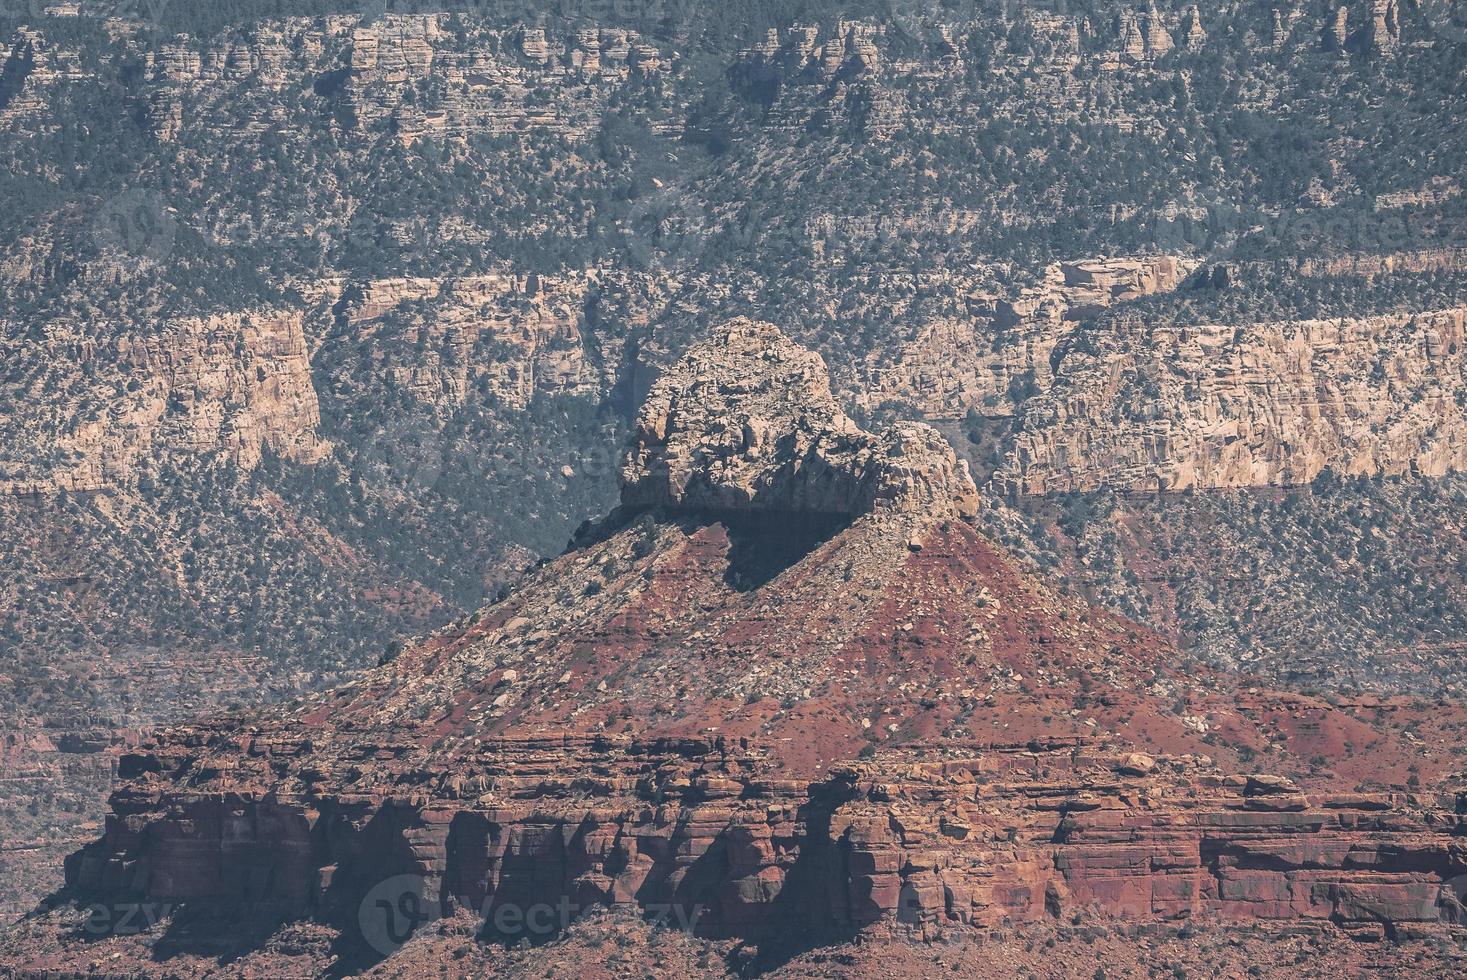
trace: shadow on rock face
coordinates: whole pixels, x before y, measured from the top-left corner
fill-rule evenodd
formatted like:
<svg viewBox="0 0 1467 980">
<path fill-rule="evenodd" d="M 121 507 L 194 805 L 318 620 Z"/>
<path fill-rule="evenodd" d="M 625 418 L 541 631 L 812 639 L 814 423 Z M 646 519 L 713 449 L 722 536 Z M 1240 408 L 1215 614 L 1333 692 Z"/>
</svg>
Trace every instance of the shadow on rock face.
<svg viewBox="0 0 1467 980">
<path fill-rule="evenodd" d="M 796 564 L 851 523 L 851 518 L 844 515 L 801 513 L 781 514 L 764 513 L 749 515 L 725 516 L 719 520 L 725 526 L 730 540 L 729 562 L 724 581 L 731 587 L 742 592 L 752 592 L 766 585 L 786 569 Z"/>
</svg>

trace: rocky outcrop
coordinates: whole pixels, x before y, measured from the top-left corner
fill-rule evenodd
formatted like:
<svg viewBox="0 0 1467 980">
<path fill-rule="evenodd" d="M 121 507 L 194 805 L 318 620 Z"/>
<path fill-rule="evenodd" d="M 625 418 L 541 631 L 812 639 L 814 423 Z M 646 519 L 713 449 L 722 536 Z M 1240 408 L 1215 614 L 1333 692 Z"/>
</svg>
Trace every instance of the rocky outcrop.
<svg viewBox="0 0 1467 980">
<path fill-rule="evenodd" d="M 1378 53 L 1391 53 L 1399 46 L 1401 35 L 1400 10 L 1397 0 L 1369 0 L 1365 14 L 1365 20 L 1354 38 L 1362 49 Z"/>
<path fill-rule="evenodd" d="M 1153 3 L 1149 3 L 1146 9 L 1139 13 L 1129 9 L 1124 10 L 1117 16 L 1116 29 L 1123 57 L 1134 62 L 1146 62 L 1153 61 L 1169 53 L 1175 45 L 1166 23 Z"/>
<path fill-rule="evenodd" d="M 821 356 L 794 344 L 772 325 L 737 319 L 721 327 L 713 341 L 696 347 L 654 385 L 638 418 L 635 440 L 623 468 L 623 503 L 629 506 L 721 511 L 759 511 L 859 515 L 879 506 L 939 516 L 948 513 L 971 517 L 977 512 L 977 493 L 966 466 L 934 430 L 919 423 L 900 424 L 879 438 L 860 430 L 836 404 Z"/>
<path fill-rule="evenodd" d="M 586 276 L 540 276 L 506 272 L 456 278 L 389 278 L 358 281 L 341 279 L 301 284 L 310 308 L 308 321 L 317 324 L 322 336 L 314 358 L 321 383 L 341 387 L 360 384 L 364 372 L 374 384 L 386 385 L 444 413 L 463 406 L 472 394 L 487 395 L 506 408 L 521 410 L 539 396 L 581 395 L 598 399 L 613 383 L 590 363 L 581 331 L 584 307 L 593 284 Z"/>
<path fill-rule="evenodd" d="M 1101 916 L 1141 921 L 1186 920 L 1332 924 L 1359 939 L 1405 939 L 1467 922 L 1450 880 L 1467 871 L 1461 805 L 1452 797 L 1306 792 L 1280 777 L 1224 774 L 1192 757 L 1113 755 L 1078 742 L 972 751 L 936 748 L 836 766 L 823 779 L 783 779 L 751 746 L 718 738 L 655 741 L 577 736 L 495 740 L 457 773 L 397 793 L 319 797 L 261 793 L 242 784 L 243 775 L 267 767 L 308 773 L 316 764 L 310 740 L 246 736 L 232 772 L 201 771 L 217 790 L 180 797 L 156 790 L 219 751 L 229 732 L 203 730 L 123 758 L 128 787 L 116 794 L 105 837 L 68 862 L 68 879 L 80 894 L 147 896 L 157 902 L 206 902 L 336 922 L 380 955 L 391 954 L 413 928 L 465 908 L 482 916 L 490 937 L 547 939 L 567 923 L 495 916 L 499 907 L 585 910 L 603 904 L 681 910 L 699 936 L 772 940 L 798 929 L 859 929 L 891 922 L 929 938 L 966 926 Z M 379 907 L 403 908 L 405 895 L 420 910 L 415 922 L 378 922 Z M 392 754 L 391 745 L 365 745 L 362 754 Z"/>
<path fill-rule="evenodd" d="M 1467 270 L 1467 248 L 1437 248 L 1378 254 L 1351 253 L 1327 258 L 1307 258 L 1300 261 L 1300 274 L 1314 277 L 1355 276 L 1374 278 L 1400 274 L 1449 273 Z M 1378 202 L 1377 206 L 1394 206 Z"/>
<path fill-rule="evenodd" d="M 186 126 L 254 135 L 279 126 L 297 109 L 292 94 L 302 92 L 316 105 L 339 106 L 338 120 L 352 132 L 390 132 L 407 144 L 424 135 L 502 134 L 537 129 L 579 139 L 594 133 L 604 101 L 622 85 L 668 70 L 667 55 L 634 33 L 614 27 L 555 32 L 535 27 L 489 27 L 472 18 L 438 13 L 386 15 L 368 20 L 347 16 L 265 23 L 224 45 L 179 35 L 144 52 L 145 87 L 138 95 L 139 110 L 157 139 L 172 141 Z M 238 114 L 237 108 L 214 98 L 224 86 L 247 90 L 263 89 L 278 104 L 275 118 Z M 432 78 L 434 97 L 421 100 L 418 88 Z"/>
<path fill-rule="evenodd" d="M 1140 490 L 1178 490 L 1308 483 L 1326 468 L 1342 475 L 1437 476 L 1467 467 L 1467 424 L 1464 420 L 1464 332 L 1467 310 L 1456 309 L 1335 321 L 1305 321 L 1247 326 L 1153 327 L 1138 336 L 1106 335 L 1088 350 L 1078 345 L 1059 358 L 1054 387 L 1025 406 L 1021 429 L 999 479 L 1012 490 L 1033 493 L 1089 489 L 1102 486 Z"/>
<path fill-rule="evenodd" d="M 1181 44 L 1185 49 L 1194 51 L 1201 49 L 1207 39 L 1207 34 L 1203 27 L 1201 14 L 1198 5 L 1194 4 L 1183 14 L 1181 30 Z"/>
<path fill-rule="evenodd" d="M 67 862 L 70 895 L 84 901 L 149 901 L 316 920 L 369 962 L 392 954 L 415 925 L 464 910 L 497 940 L 546 939 L 564 923 L 495 915 L 497 909 L 680 909 L 696 935 L 778 943 L 826 929 L 905 928 L 920 936 L 1018 921 L 1099 920 L 1306 923 L 1371 938 L 1442 934 L 1462 912 L 1448 884 L 1467 869 L 1461 790 L 1445 756 L 1421 749 L 1462 723 L 1450 704 L 1340 703 L 1250 689 L 1176 665 L 1176 655 L 1145 630 L 1052 592 L 956 515 L 951 473 L 932 478 L 933 430 L 905 425 L 878 439 L 852 426 L 831 400 L 820 359 L 766 324 L 729 322 L 654 385 L 628 463 L 628 500 L 664 511 L 616 514 L 479 616 L 426 637 L 353 684 L 266 712 L 165 730 L 122 758 L 105 835 Z M 1346 772 L 1373 777 L 1379 791 L 1339 792 Z M 416 909 L 413 921 L 380 922 L 380 909 Z M 1242 763 L 1267 752 L 1269 772 Z"/>
<path fill-rule="evenodd" d="M 318 458 L 325 448 L 318 437 L 319 411 L 300 314 L 266 310 L 166 321 L 153 336 L 116 335 L 103 347 L 86 335 L 72 339 L 57 329 L 47 357 L 29 356 L 35 372 L 26 380 L 25 396 L 8 399 L 9 414 L 0 414 L 7 459 L 0 460 L 0 493 L 28 495 L 135 485 L 142 464 L 154 465 L 171 454 L 193 455 L 217 454 L 248 470 L 258 464 L 265 446 L 285 458 L 308 461 Z"/>
</svg>

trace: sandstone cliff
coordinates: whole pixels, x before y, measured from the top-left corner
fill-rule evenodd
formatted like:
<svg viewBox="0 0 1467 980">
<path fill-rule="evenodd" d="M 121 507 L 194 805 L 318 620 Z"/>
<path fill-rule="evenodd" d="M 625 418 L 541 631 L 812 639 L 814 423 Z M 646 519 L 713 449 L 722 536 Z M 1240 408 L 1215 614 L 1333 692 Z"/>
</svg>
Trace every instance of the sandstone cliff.
<svg viewBox="0 0 1467 980">
<path fill-rule="evenodd" d="M 864 406 L 874 407 L 889 399 L 909 404 L 931 419 L 960 418 L 971 409 L 987 416 L 1011 416 L 1030 395 L 1048 389 L 1053 380 L 1053 352 L 1076 328 L 1076 324 L 1111 306 L 1175 290 L 1196 263 L 1170 255 L 1130 259 L 1080 260 L 1049 266 L 1038 284 L 1008 293 L 976 293 L 968 298 L 968 317 L 926 323 L 915 337 L 888 350 L 873 350 L 866 358 L 861 377 L 864 389 L 857 396 Z"/>
<path fill-rule="evenodd" d="M 1177 490 L 1307 483 L 1327 467 L 1342 475 L 1437 476 L 1467 466 L 1467 436 L 1464 432 L 1464 327 L 1467 310 L 1457 309 L 1359 319 L 1231 326 L 1157 327 L 1129 336 L 1080 337 L 1059 359 L 1052 390 L 1026 404 L 1015 446 L 998 479 L 1019 492 L 1052 492 L 1107 486 L 1138 490 Z"/>
<path fill-rule="evenodd" d="M 26 345 L 29 377 L 12 380 L 13 399 L 0 407 L 5 459 L 0 460 L 0 493 L 25 495 L 136 486 L 140 468 L 151 469 L 171 455 L 216 454 L 247 470 L 257 465 L 265 446 L 284 458 L 310 461 L 325 450 L 318 436 L 319 410 L 300 313 L 267 310 L 165 321 L 149 336 L 128 332 L 115 335 L 58 329 L 38 345 L 17 333 L 8 338 L 13 357 Z"/>
<path fill-rule="evenodd" d="M 504 272 L 467 277 L 315 280 L 299 286 L 308 301 L 308 321 L 317 327 L 314 356 L 317 381 L 346 395 L 365 381 L 359 375 L 364 368 L 373 384 L 405 393 L 436 412 L 447 414 L 473 400 L 490 398 L 505 410 L 523 410 L 534 398 L 580 395 L 600 399 L 615 381 L 586 355 L 591 339 L 582 335 L 584 308 L 594 284 L 587 276 L 559 277 Z"/>
<path fill-rule="evenodd" d="M 698 908 L 698 935 L 752 939 L 776 947 L 798 930 L 847 932 L 887 922 L 931 939 L 972 927 L 1100 914 L 1131 919 L 1327 924 L 1364 940 L 1419 938 L 1463 922 L 1464 908 L 1442 879 L 1467 868 L 1451 829 L 1461 821 L 1454 804 L 1398 794 L 1317 793 L 1272 776 L 1227 776 L 1189 759 L 1105 753 L 1080 743 L 965 751 L 935 746 L 870 762 L 842 764 L 818 781 L 784 779 L 751 751 L 721 739 L 646 742 L 569 736 L 488 743 L 469 770 L 419 792 L 312 800 L 266 797 L 239 779 L 265 761 L 293 772 L 313 767 L 311 746 L 298 740 L 253 737 L 222 793 L 161 796 L 147 784 L 176 778 L 201 747 L 213 767 L 221 734 L 203 731 L 193 745 L 159 746 L 124 763 L 133 784 L 116 795 L 106 843 L 78 854 L 69 871 L 83 890 L 138 888 L 159 900 L 223 903 L 351 923 L 363 900 L 412 901 L 428 911 L 412 927 L 452 913 L 567 903 L 578 910 L 606 904 Z M 362 917 L 367 955 L 390 953 L 403 939 Z M 506 928 L 502 917 L 489 935 L 513 942 L 531 934 L 522 922 Z"/>
<path fill-rule="evenodd" d="M 668 69 L 666 49 L 628 30 L 611 28 L 564 32 L 530 26 L 492 27 L 444 13 L 390 14 L 368 20 L 343 16 L 317 20 L 289 19 L 222 46 L 203 45 L 187 37 L 174 38 L 149 53 L 146 65 L 147 89 L 141 98 L 151 130 L 161 139 L 173 141 L 186 126 L 263 132 L 278 120 L 253 116 L 240 120 L 233 106 L 214 97 L 222 86 L 243 86 L 278 93 L 292 87 L 307 88 L 339 108 L 336 120 L 350 133 L 390 133 L 407 144 L 424 135 L 514 134 L 530 128 L 583 139 L 595 130 L 604 103 L 622 87 Z"/>
<path fill-rule="evenodd" d="M 0 45 L 0 118 L 11 200 L 0 252 L 6 343 L 0 368 L 6 486 L 29 494 L 0 502 L 0 647 L 23 654 L 3 683 L 20 700 L 50 689 L 83 703 L 116 673 L 137 701 L 231 694 L 172 666 L 178 659 L 229 662 L 241 649 L 291 663 L 296 691 L 325 663 L 376 663 L 386 644 L 472 607 L 615 495 L 616 441 L 603 433 L 708 324 L 746 313 L 783 324 L 828 361 L 840 404 L 908 403 L 952 433 L 970 410 L 1035 442 L 1035 488 L 1101 487 L 1151 472 L 1209 472 L 1228 480 L 1305 478 L 1321 461 L 1371 459 L 1385 473 L 1435 463 L 1423 409 L 1380 407 L 1418 386 L 1410 377 L 1338 383 L 1327 364 L 1304 376 L 1266 350 L 1249 390 L 1219 389 L 1215 411 L 1257 443 L 1227 466 L 1186 400 L 1164 404 L 1165 434 L 1123 419 L 1040 418 L 1067 369 L 1081 370 L 1093 309 L 1158 305 L 1175 284 L 1156 258 L 1106 259 L 1114 291 L 1077 260 L 1018 290 L 1046 262 L 1171 250 L 1226 265 L 1216 287 L 1270 291 L 1286 310 L 1250 320 L 1367 319 L 1367 308 L 1295 312 L 1295 280 L 1228 255 L 1228 229 L 1314 227 L 1323 234 L 1285 259 L 1305 277 L 1460 281 L 1462 254 L 1433 244 L 1460 226 L 1460 84 L 1449 35 L 1422 32 L 1423 5 L 1354 0 L 1344 6 L 1103 3 L 1050 11 L 1019 3 L 974 23 L 832 21 L 770 32 L 744 55 L 701 32 L 718 18 L 644 26 L 482 23 L 471 15 L 283 18 L 219 30 L 158 31 L 112 4 L 54 3 Z M 1434 508 L 1336 495 L 1351 533 L 1325 547 L 1292 505 L 1288 521 L 1217 533 L 1198 510 L 1196 559 L 1122 565 L 1128 598 L 1175 585 L 1200 612 L 1187 627 L 1214 665 L 1246 653 L 1275 679 L 1311 663 L 1391 689 L 1408 668 L 1426 692 L 1460 648 L 1451 488 Z M 934 608 L 1009 597 L 940 590 L 908 615 L 861 617 L 872 578 L 991 574 L 959 562 L 922 521 L 882 507 L 804 589 L 763 588 L 823 522 L 808 514 L 779 525 L 776 559 L 745 524 L 683 540 L 634 531 L 611 563 L 578 569 L 555 588 L 603 596 L 658 541 L 670 575 L 641 604 L 585 628 L 576 651 L 508 667 L 548 691 L 608 636 L 664 643 L 639 671 L 575 693 L 591 726 L 624 727 L 620 698 L 705 640 L 666 624 L 701 603 L 763 624 L 694 681 L 777 713 L 819 674 L 784 668 L 810 653 L 786 632 L 830 637 L 907 656 L 944 638 L 925 630 Z M 300 366 L 266 363 L 286 389 L 251 392 L 252 355 L 226 339 L 174 400 L 173 339 L 153 311 L 184 305 L 199 322 L 257 309 L 296 318 L 280 286 L 307 294 L 302 332 L 323 422 L 315 427 Z M 179 238 L 170 255 L 91 254 L 98 205 L 138 190 L 173 209 Z M 962 709 L 999 717 L 984 701 L 1017 694 L 1035 671 L 984 661 Z M 879 698 L 921 704 L 922 678 L 888 669 L 899 681 L 844 712 L 890 735 Z M 1005 644 L 1000 610 L 944 627 L 967 658 Z M 1147 361 L 1148 330 L 1095 344 L 1123 373 Z M 1312 419 L 1315 379 L 1346 399 L 1343 422 Z M 1399 430 L 1353 436 L 1352 398 Z M 131 663 L 138 639 L 177 645 L 153 671 Z M 1059 460 L 1085 424 L 1101 430 L 1094 458 Z M 926 429 L 894 429 L 916 459 L 940 459 Z M 1282 495 L 1263 493 L 1185 497 L 1182 504 L 1231 500 L 1239 513 Z M 503 725 L 524 696 L 512 682 L 486 700 Z M 1403 626 L 1367 658 L 1360 624 Z M 117 339 L 155 351 L 119 376 Z M 448 696 L 426 685 L 403 710 L 436 712 Z M 1090 537 L 1128 542 L 1135 523 L 1122 514 Z M 740 494 L 772 458 L 736 467 L 728 492 Z M 492 640 L 512 653 L 545 641 L 531 629 Z M 900 495 L 946 465 L 907 474 L 886 462 Z M 267 688 L 268 665 L 253 666 L 237 692 Z M 1447 295 L 1390 309 L 1439 310 L 1461 301 Z M 247 469 L 265 444 L 288 463 Z M 795 717 L 776 740 L 825 728 Z M 295 466 L 330 440 L 329 465 Z M 629 709 L 673 716 L 673 697 Z M 186 362 L 200 341 L 183 330 L 176 349 Z M 498 662 L 476 646 L 465 672 Z M 552 603 L 545 622 L 564 627 L 571 613 Z M 572 694 L 527 699 L 572 710 Z M 792 602 L 820 610 L 791 623 Z M 57 499 L 63 486 L 105 490 Z M 743 663 L 768 651 L 779 668 Z M 715 458 L 735 440 L 714 432 Z M 1248 571 L 1219 583 L 1217 567 Z"/>
</svg>

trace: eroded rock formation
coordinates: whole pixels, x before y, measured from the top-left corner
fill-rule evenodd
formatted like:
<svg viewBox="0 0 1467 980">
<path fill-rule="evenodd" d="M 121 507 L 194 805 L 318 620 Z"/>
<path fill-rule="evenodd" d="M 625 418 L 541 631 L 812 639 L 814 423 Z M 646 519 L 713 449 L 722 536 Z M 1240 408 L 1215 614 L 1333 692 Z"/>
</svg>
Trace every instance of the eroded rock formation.
<svg viewBox="0 0 1467 980">
<path fill-rule="evenodd" d="M 1127 259 L 1093 260 L 1058 263 L 1048 268 L 1039 284 L 1007 294 L 977 294 L 971 297 L 969 318 L 928 322 L 911 340 L 890 350 L 872 351 L 864 365 L 861 403 L 872 408 L 889 399 L 911 405 L 930 418 L 960 418 L 971 409 L 987 416 L 1010 416 L 1031 395 L 1048 388 L 1054 379 L 1053 352 L 1081 321 L 1117 304 L 1174 291 L 1196 264 L 1169 255 Z"/>
<path fill-rule="evenodd" d="M 586 276 L 553 277 L 505 273 L 446 279 L 425 278 L 341 279 L 302 283 L 314 321 L 327 325 L 316 356 L 316 372 L 322 384 L 343 387 L 362 383 L 358 375 L 364 369 L 374 382 L 408 394 L 425 406 L 445 414 L 463 406 L 472 395 L 491 397 L 507 409 L 522 410 L 538 396 L 584 395 L 597 398 L 613 382 L 587 359 L 581 328 L 584 305 L 591 285 Z"/>
<path fill-rule="evenodd" d="M 604 100 L 630 80 L 642 80 L 667 69 L 667 52 L 629 31 L 615 28 L 549 32 L 539 27 L 474 28 L 465 34 L 464 20 L 440 14 L 387 15 L 367 21 L 354 17 L 283 21 L 227 45 L 204 45 L 183 36 L 161 45 L 147 55 L 144 111 L 155 136 L 171 141 L 186 125 L 264 131 L 270 119 L 231 120 L 232 108 L 210 97 L 220 85 L 240 85 L 278 92 L 292 85 L 306 88 L 341 107 L 340 120 L 350 131 L 390 131 L 408 144 L 421 136 L 516 132 L 531 127 L 581 139 L 594 132 Z M 432 77 L 442 90 L 426 103 L 418 97 L 417 88 Z"/>
<path fill-rule="evenodd" d="M 1353 319 L 1231 326 L 1155 327 L 1137 337 L 1107 336 L 1093 350 L 1066 350 L 1051 391 L 1025 405 L 1022 427 L 1001 478 L 1021 492 L 1051 492 L 1108 486 L 1140 490 L 1177 490 L 1307 483 L 1327 468 L 1342 475 L 1437 476 L 1467 467 L 1467 433 L 1464 429 L 1464 331 L 1467 309 Z"/>
<path fill-rule="evenodd" d="M 827 371 L 820 356 L 793 343 L 772 325 L 737 319 L 721 328 L 712 342 L 697 347 L 654 385 L 639 416 L 634 444 L 623 467 L 623 502 L 629 505 L 719 511 L 772 511 L 859 515 L 881 505 L 936 515 L 974 516 L 978 495 L 966 466 L 934 430 L 919 423 L 900 424 L 878 438 L 863 431 L 842 412 L 831 393 Z"/>
<path fill-rule="evenodd" d="M 1450 880 L 1467 871 L 1463 796 L 1449 759 L 1421 749 L 1467 723 L 1458 708 L 1401 701 L 1337 702 L 1231 686 L 1227 679 L 1175 667 L 1175 654 L 1145 630 L 1050 591 L 955 515 L 954 504 L 912 487 L 952 488 L 924 476 L 936 434 L 908 426 L 878 440 L 853 427 L 830 402 L 819 360 L 765 324 L 733 322 L 655 385 L 627 470 L 628 507 L 479 617 L 428 636 L 358 682 L 269 712 L 166 730 L 123 758 L 105 836 L 67 862 L 72 896 L 140 898 L 319 920 L 341 931 L 344 949 L 369 960 L 390 954 L 362 912 L 406 897 L 429 918 L 471 909 L 499 939 L 528 938 L 492 915 L 493 908 L 625 906 L 695 909 L 697 933 L 777 944 L 808 930 L 904 926 L 923 936 L 977 925 L 1077 917 L 1315 924 L 1372 938 L 1435 934 L 1463 920 Z M 835 458 L 833 483 L 800 482 L 812 449 L 849 440 L 902 506 L 855 509 L 824 487 L 848 485 L 848 459 Z M 730 464 L 722 434 L 749 457 Z"/>
<path fill-rule="evenodd" d="M 61 490 L 95 490 L 108 485 L 136 485 L 140 464 L 154 465 L 171 454 L 219 453 L 246 470 L 257 465 L 266 446 L 285 458 L 310 461 L 325 451 L 317 431 L 320 419 L 301 314 L 269 310 L 167 321 L 151 336 L 119 335 L 103 348 L 86 336 L 74 337 L 59 329 L 44 344 L 46 356 L 32 352 L 28 398 L 0 408 L 5 458 L 0 460 L 0 493 L 49 495 Z"/>
<path fill-rule="evenodd" d="M 624 738 L 566 736 L 492 741 L 435 786 L 321 800 L 307 807 L 240 787 L 184 799 L 149 792 L 146 779 L 117 794 L 105 841 L 75 856 L 68 874 L 82 890 L 121 890 L 173 901 L 204 900 L 351 920 L 365 896 L 388 881 L 392 900 L 409 893 L 439 915 L 556 903 L 696 907 L 702 936 L 764 936 L 793 926 L 851 929 L 891 919 L 929 935 L 954 927 L 1065 917 L 1096 911 L 1132 918 L 1330 922 L 1362 938 L 1403 938 L 1467 919 L 1446 878 L 1467 872 L 1456 800 L 1388 793 L 1305 792 L 1284 778 L 1226 775 L 1197 759 L 1102 752 L 1080 740 L 964 752 L 957 746 L 914 747 L 874 761 L 835 765 L 823 779 L 787 779 L 747 745 L 718 738 L 641 742 Z M 231 734 L 206 731 L 128 759 L 126 776 L 182 780 L 200 752 L 217 751 Z M 248 758 L 293 771 L 310 765 L 310 742 L 252 738 L 239 745 Z M 397 751 L 390 745 L 365 745 L 358 759 Z"/>
</svg>

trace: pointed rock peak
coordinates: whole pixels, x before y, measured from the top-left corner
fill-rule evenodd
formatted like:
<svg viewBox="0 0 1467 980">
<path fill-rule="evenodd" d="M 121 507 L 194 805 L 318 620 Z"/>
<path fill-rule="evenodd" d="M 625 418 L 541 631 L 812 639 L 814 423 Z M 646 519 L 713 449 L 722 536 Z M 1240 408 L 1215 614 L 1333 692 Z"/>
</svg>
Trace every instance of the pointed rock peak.
<svg viewBox="0 0 1467 980">
<path fill-rule="evenodd" d="M 622 472 L 622 500 L 628 506 L 692 510 L 805 512 L 856 516 L 881 508 L 943 516 L 974 516 L 977 509 L 977 492 L 968 469 L 936 431 L 921 423 L 901 423 L 879 437 L 863 431 L 841 410 L 830 389 L 827 368 L 819 355 L 795 343 L 771 324 L 740 318 L 722 325 L 710 340 L 696 346 L 654 385 L 641 412 Z"/>
</svg>

